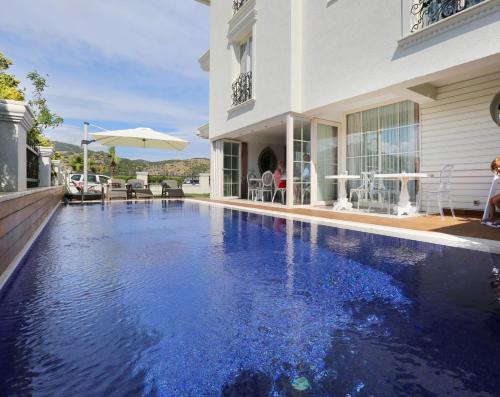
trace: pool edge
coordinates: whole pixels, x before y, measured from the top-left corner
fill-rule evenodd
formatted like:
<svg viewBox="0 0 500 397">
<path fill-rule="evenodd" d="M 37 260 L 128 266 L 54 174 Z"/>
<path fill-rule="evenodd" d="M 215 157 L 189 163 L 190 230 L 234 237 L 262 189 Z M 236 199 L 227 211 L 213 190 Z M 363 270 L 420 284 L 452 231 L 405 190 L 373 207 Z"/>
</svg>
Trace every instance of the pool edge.
<svg viewBox="0 0 500 397">
<path fill-rule="evenodd" d="M 368 224 L 357 222 L 329 219 L 306 215 L 298 214 L 293 214 L 276 210 L 267 210 L 259 208 L 247 207 L 224 203 L 214 202 L 213 201 L 184 198 L 184 201 L 238 210 L 239 211 L 250 212 L 270 216 L 313 223 L 320 225 L 334 227 L 338 227 L 356 231 L 423 242 L 428 243 L 466 249 L 494 254 L 500 254 L 500 241 L 460 236 L 455 236 L 439 232 L 423 231 L 387 226 Z"/>
<path fill-rule="evenodd" d="M 10 263 L 5 270 L 0 276 L 0 298 L 6 290 L 10 281 L 12 281 L 17 271 L 19 270 L 20 266 L 29 252 L 31 248 L 45 228 L 56 212 L 60 207 L 62 203 L 60 201 L 51 211 L 38 227 L 30 238 L 18 254 L 14 258 Z"/>
</svg>

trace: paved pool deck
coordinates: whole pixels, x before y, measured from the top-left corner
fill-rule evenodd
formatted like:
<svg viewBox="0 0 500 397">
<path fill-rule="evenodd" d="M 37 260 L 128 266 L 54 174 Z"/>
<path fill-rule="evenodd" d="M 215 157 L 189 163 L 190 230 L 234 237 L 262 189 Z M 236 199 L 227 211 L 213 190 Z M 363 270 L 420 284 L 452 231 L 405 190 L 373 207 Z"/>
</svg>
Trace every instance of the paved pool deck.
<svg viewBox="0 0 500 397">
<path fill-rule="evenodd" d="M 297 208 L 290 209 L 278 204 L 262 203 L 236 199 L 230 200 L 214 200 L 198 198 L 196 200 L 234 206 L 251 209 L 263 210 L 272 212 L 311 217 L 346 222 L 351 222 L 370 225 L 397 228 L 423 232 L 433 232 L 445 234 L 452 236 L 489 240 L 500 242 L 500 229 L 495 229 L 481 224 L 480 218 L 472 216 L 457 216 L 455 219 L 449 215 L 442 218 L 438 215 L 423 215 L 412 217 L 400 217 L 336 212 L 327 207 Z"/>
</svg>

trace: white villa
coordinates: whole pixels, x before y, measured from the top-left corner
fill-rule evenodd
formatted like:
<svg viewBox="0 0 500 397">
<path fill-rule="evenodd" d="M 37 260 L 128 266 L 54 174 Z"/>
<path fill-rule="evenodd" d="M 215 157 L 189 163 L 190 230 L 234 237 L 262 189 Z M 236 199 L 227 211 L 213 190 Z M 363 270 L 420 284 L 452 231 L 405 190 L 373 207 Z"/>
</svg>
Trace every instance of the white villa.
<svg viewBox="0 0 500 397">
<path fill-rule="evenodd" d="M 210 76 L 209 123 L 199 128 L 198 135 L 211 141 L 211 195 L 213 199 L 248 198 L 248 174 L 260 175 L 268 170 L 274 171 L 280 159 L 286 162 L 286 206 L 325 205 L 337 200 L 337 182 L 324 176 L 341 174 L 358 175 L 371 170 L 381 174 L 424 173 L 433 176 L 409 181 L 410 201 L 418 201 L 419 192 L 438 188 L 440 171 L 447 165 L 453 165 L 452 196 L 453 205 L 457 210 L 484 210 L 492 178 L 489 164 L 500 152 L 499 97 L 500 89 L 500 0 L 197 0 L 210 6 L 210 48 L 198 61 Z M 348 191 L 360 186 L 360 181 L 348 181 Z M 398 181 L 385 181 L 387 187 L 399 188 Z M 436 196 L 431 196 L 430 206 L 436 209 Z"/>
</svg>

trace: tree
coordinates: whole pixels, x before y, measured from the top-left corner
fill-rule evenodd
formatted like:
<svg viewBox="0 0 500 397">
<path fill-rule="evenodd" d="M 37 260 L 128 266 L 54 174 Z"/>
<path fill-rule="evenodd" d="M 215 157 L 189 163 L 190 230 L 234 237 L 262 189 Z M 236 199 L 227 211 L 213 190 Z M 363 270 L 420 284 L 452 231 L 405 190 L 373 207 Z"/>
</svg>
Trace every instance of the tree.
<svg viewBox="0 0 500 397">
<path fill-rule="evenodd" d="M 116 154 L 116 150 L 114 146 L 113 146 L 108 149 L 108 155 L 111 161 L 110 166 L 110 172 L 113 177 L 116 172 L 117 167 L 120 161 L 120 159 Z"/>
<path fill-rule="evenodd" d="M 83 161 L 83 155 L 81 154 L 76 154 L 70 157 L 70 165 L 74 172 L 79 172 L 83 171 L 84 166 Z"/>
<path fill-rule="evenodd" d="M 43 94 L 47 85 L 46 79 L 36 71 L 32 71 L 26 76 L 31 80 L 34 89 L 33 96 L 28 102 L 31 107 L 35 117 L 32 127 L 28 132 L 28 137 L 30 138 L 38 144 L 44 146 L 51 145 L 50 141 L 43 135 L 43 131 L 48 128 L 54 128 L 62 124 L 64 120 L 58 115 L 50 111 Z"/>
<path fill-rule="evenodd" d="M 6 99 L 22 101 L 24 100 L 24 95 L 23 91 L 19 87 L 20 81 L 18 80 L 12 75 L 5 73 L 5 72 L 12 64 L 11 60 L 5 57 L 0 50 L 0 99 Z"/>
</svg>

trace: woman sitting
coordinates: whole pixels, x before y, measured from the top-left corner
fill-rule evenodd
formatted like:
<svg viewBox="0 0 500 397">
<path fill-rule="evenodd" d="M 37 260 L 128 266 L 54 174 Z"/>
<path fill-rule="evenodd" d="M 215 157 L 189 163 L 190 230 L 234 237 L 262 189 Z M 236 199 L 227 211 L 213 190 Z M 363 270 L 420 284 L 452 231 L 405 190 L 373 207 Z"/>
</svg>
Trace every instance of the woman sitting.
<svg viewBox="0 0 500 397">
<path fill-rule="evenodd" d="M 278 166 L 274 172 L 275 185 L 278 189 L 282 189 L 286 188 L 286 180 L 282 180 L 282 179 L 285 175 L 285 162 L 281 159 L 278 164 Z"/>
<path fill-rule="evenodd" d="M 499 193 L 490 198 L 489 203 L 488 201 L 489 211 L 489 222 L 490 220 L 492 222 L 496 220 L 497 216 L 497 208 L 500 208 L 500 193 Z M 491 171 L 498 175 L 500 175 L 500 157 L 497 157 L 496 159 L 492 161 L 491 166 L 490 164 Z"/>
</svg>

